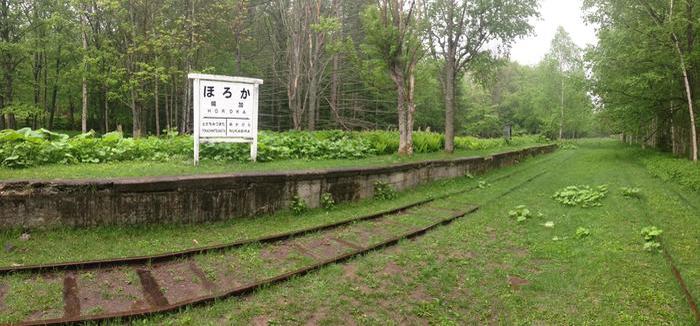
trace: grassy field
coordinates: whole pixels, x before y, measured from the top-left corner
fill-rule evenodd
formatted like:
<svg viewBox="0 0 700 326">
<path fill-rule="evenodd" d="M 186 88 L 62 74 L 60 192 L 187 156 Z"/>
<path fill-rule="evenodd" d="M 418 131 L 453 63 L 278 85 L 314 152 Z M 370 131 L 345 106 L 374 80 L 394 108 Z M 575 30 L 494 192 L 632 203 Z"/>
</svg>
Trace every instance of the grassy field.
<svg viewBox="0 0 700 326">
<path fill-rule="evenodd" d="M 374 156 L 358 159 L 316 160 L 288 160 L 259 163 L 224 162 L 205 160 L 200 162 L 198 167 L 193 166 L 192 159 L 179 159 L 165 160 L 161 162 L 149 161 L 130 161 L 94 164 L 86 163 L 67 165 L 57 164 L 18 169 L 0 167 L 0 181 L 6 181 L 32 179 L 42 179 L 46 180 L 57 179 L 110 178 L 154 176 L 189 175 L 227 173 L 254 171 L 276 171 L 285 170 L 364 167 L 380 166 L 388 164 L 404 163 L 438 159 L 450 159 L 464 157 L 484 155 L 542 145 L 544 144 L 529 144 L 522 146 L 507 146 L 495 149 L 485 150 L 458 150 L 451 154 L 442 152 L 432 153 L 421 153 L 408 157 L 396 155 L 388 155 Z"/>
<path fill-rule="evenodd" d="M 401 195 L 395 201 L 370 201 L 340 206 L 330 213 L 318 211 L 299 217 L 284 214 L 197 227 L 167 226 L 160 228 L 105 228 L 90 230 L 59 230 L 34 233 L 32 240 L 18 244 L 18 253 L 2 262 L 44 262 L 85 258 L 121 256 L 189 247 L 195 238 L 202 245 L 296 228 L 339 219 L 364 212 L 392 207 L 431 195 L 473 187 L 481 182 L 484 187 L 435 203 L 439 206 L 459 209 L 470 203 L 481 205 L 479 211 L 416 239 L 382 251 L 378 251 L 242 297 L 218 301 L 213 304 L 135 320 L 133 324 L 185 325 L 278 324 L 485 324 L 664 324 L 693 325 L 695 320 L 662 254 L 644 250 L 641 229 L 653 225 L 663 229 L 662 247 L 670 253 L 694 296 L 700 296 L 700 279 L 698 206 L 700 195 L 652 177 L 639 159 L 641 152 L 612 141 L 590 141 L 579 145 L 578 149 L 562 150 L 472 179 L 465 178 L 432 184 Z M 586 208 L 565 206 L 551 198 L 554 193 L 569 185 L 607 185 L 608 193 L 600 202 L 601 206 Z M 522 205 L 531 211 L 531 217 L 518 223 L 508 212 Z M 641 189 L 639 198 L 624 197 L 620 187 L 637 187 Z M 1 241 L 14 241 L 19 234 L 6 231 Z M 588 229 L 589 236 L 576 236 L 580 228 Z M 53 287 L 47 286 L 47 293 L 60 298 Z M 36 304 L 52 305 L 44 300 Z"/>
</svg>

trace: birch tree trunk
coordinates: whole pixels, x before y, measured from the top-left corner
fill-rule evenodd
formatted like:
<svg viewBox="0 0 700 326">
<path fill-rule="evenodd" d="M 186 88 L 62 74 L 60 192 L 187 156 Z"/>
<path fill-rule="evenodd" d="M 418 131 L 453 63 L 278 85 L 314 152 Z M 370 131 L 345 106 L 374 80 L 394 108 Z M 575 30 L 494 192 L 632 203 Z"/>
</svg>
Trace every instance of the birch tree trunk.
<svg viewBox="0 0 700 326">
<path fill-rule="evenodd" d="M 693 103 L 692 88 L 690 84 L 689 78 L 684 55 L 680 46 L 680 42 L 675 32 L 672 29 L 671 34 L 675 49 L 678 55 L 680 63 L 680 67 L 682 72 L 684 83 L 690 121 L 690 129 L 691 137 L 690 141 L 691 151 L 691 159 L 693 162 L 697 162 L 698 154 L 697 139 L 694 108 Z M 673 10 L 675 1 L 670 0 L 669 21 L 672 21 Z"/>
<path fill-rule="evenodd" d="M 690 121 L 690 126 L 691 140 L 690 144 L 691 148 L 691 157 L 692 161 L 697 162 L 698 157 L 697 136 L 696 131 L 695 116 L 693 104 L 693 100 L 692 93 L 687 70 L 684 57 L 679 45 L 676 37 L 674 32 L 675 47 L 680 59 L 680 66 L 682 71 L 684 82 L 686 97 L 688 105 L 688 110 Z"/>
</svg>

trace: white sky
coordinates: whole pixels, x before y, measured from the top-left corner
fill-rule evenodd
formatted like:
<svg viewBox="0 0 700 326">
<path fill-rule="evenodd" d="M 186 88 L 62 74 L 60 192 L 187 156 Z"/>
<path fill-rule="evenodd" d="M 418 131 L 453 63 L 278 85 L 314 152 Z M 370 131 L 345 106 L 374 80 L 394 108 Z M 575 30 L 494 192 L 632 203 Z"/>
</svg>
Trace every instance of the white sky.
<svg viewBox="0 0 700 326">
<path fill-rule="evenodd" d="M 593 26 L 584 24 L 582 6 L 582 0 L 540 0 L 540 12 L 541 18 L 530 22 L 535 26 L 534 35 L 516 41 L 511 51 L 511 59 L 522 64 L 533 65 L 538 63 L 549 49 L 552 40 L 558 26 L 563 26 L 566 31 L 570 34 L 574 42 L 580 47 L 584 47 L 588 44 L 595 44 L 597 40 Z"/>
</svg>

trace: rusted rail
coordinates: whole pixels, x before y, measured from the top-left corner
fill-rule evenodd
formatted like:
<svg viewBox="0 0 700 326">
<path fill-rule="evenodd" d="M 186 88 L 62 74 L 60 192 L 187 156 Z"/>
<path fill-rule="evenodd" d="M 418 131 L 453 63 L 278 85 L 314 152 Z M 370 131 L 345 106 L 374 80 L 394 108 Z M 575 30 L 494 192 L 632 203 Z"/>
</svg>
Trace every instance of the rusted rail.
<svg viewBox="0 0 700 326">
<path fill-rule="evenodd" d="M 151 264 L 185 258 L 200 254 L 216 251 L 231 249 L 255 243 L 268 243 L 280 241 L 287 239 L 334 228 L 357 222 L 371 220 L 402 212 L 415 207 L 429 203 L 444 196 L 434 198 L 424 199 L 392 209 L 386 210 L 380 212 L 318 226 L 311 227 L 289 232 L 281 233 L 250 239 L 246 239 L 223 244 L 207 246 L 160 254 L 108 259 L 80 261 L 59 263 L 4 267 L 0 268 L 0 275 L 17 272 L 29 272 L 33 273 L 63 270 L 78 270 L 113 267 L 117 266 Z"/>
<path fill-rule="evenodd" d="M 442 225 L 448 224 L 459 218 L 477 210 L 479 206 L 470 206 L 466 210 L 455 213 L 448 217 L 426 226 L 412 230 L 372 245 L 355 249 L 348 253 L 317 261 L 314 263 L 283 274 L 278 275 L 256 282 L 244 285 L 218 293 L 191 298 L 174 304 L 168 303 L 154 278 L 148 270 L 138 269 L 138 274 L 144 289 L 144 295 L 149 303 L 149 307 L 116 313 L 108 313 L 84 316 L 79 314 L 79 307 L 70 307 L 66 307 L 67 313 L 61 318 L 22 322 L 18 325 L 54 325 L 104 321 L 118 319 L 122 320 L 132 318 L 141 317 L 152 314 L 174 311 L 184 307 L 205 304 L 218 299 L 246 294 L 263 287 L 282 282 L 297 276 L 301 276 L 327 265 L 342 262 L 363 254 L 396 244 L 401 240 L 413 238 L 424 234 L 430 230 Z M 68 284 L 64 292 L 75 292 L 74 276 L 69 273 L 65 280 L 73 279 L 64 283 Z M 76 303 L 65 302 L 66 306 Z M 68 294 L 72 298 L 75 294 Z"/>
</svg>

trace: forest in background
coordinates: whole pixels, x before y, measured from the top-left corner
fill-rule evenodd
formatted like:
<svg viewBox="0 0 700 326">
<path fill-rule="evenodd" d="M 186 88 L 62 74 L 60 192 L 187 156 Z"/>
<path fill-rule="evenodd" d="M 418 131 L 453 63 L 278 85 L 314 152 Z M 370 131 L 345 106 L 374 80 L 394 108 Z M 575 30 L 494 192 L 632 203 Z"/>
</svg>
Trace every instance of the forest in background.
<svg viewBox="0 0 700 326">
<path fill-rule="evenodd" d="M 511 43 L 532 32 L 531 20 L 538 16 L 538 1 L 381 0 L 377 1 L 325 0 L 188 0 L 184 1 L 110 0 L 0 0 L 0 128 L 37 128 L 107 132 L 120 128 L 132 136 L 159 135 L 165 130 L 192 131 L 192 89 L 186 77 L 189 72 L 245 76 L 265 79 L 260 98 L 260 128 L 273 131 L 333 129 L 353 130 L 396 129 L 409 140 L 413 129 L 444 132 L 447 151 L 455 134 L 493 137 L 502 135 L 503 126 L 511 123 L 516 133 L 542 134 L 552 138 L 571 138 L 622 133 L 629 142 L 644 143 L 693 158 L 696 141 L 693 103 L 698 57 L 694 38 L 697 18 L 696 1 L 588 0 L 584 2 L 588 20 L 597 26 L 599 45 L 585 49 L 577 47 L 563 28 L 558 31 L 544 60 L 533 66 L 520 65 L 507 59 Z"/>
<path fill-rule="evenodd" d="M 367 36 L 370 7 L 380 7 L 373 1 L 323 0 L 296 1 L 196 0 L 182 1 L 92 0 L 60 1 L 2 0 L 2 42 L 2 106 L 5 128 L 26 127 L 68 130 L 81 128 L 81 115 L 85 115 L 85 128 L 103 132 L 114 130 L 120 125 L 134 135 L 157 134 L 172 127 L 186 133 L 191 127 L 191 93 L 186 74 L 191 71 L 262 78 L 266 81 L 261 90 L 261 128 L 272 130 L 303 129 L 377 129 L 396 128 L 397 112 L 396 90 L 383 62 L 382 54 Z M 467 16 L 462 19 L 474 29 L 462 43 L 484 42 L 479 48 L 469 43 L 469 68 L 454 74 L 459 81 L 455 88 L 457 133 L 485 136 L 501 135 L 504 124 L 510 123 L 523 133 L 558 133 L 559 84 L 555 83 L 558 65 L 555 56 L 534 68 L 507 62 L 507 51 L 495 51 L 499 47 L 505 49 L 516 38 L 529 32 L 528 18 L 536 15 L 535 2 L 513 5 L 512 9 L 523 11 L 509 14 L 518 25 L 495 27 L 493 22 L 478 22 L 485 10 L 494 9 L 498 2 L 487 2 L 486 8 L 472 8 L 466 3 Z M 430 47 L 426 31 L 437 28 L 416 23 L 411 27 L 421 31 L 420 53 L 415 68 L 416 128 L 444 131 L 444 98 L 441 83 L 442 64 L 439 53 Z M 567 104 L 584 113 L 591 113 L 581 85 L 567 86 Z M 591 129 L 572 114 L 565 124 L 567 137 L 584 135 Z M 419 8 L 424 11 L 419 18 L 427 21 L 431 10 L 437 15 L 446 8 Z M 437 1 L 435 5 L 455 5 L 459 10 L 459 2 Z M 495 34 L 488 36 L 475 35 L 490 28 Z M 573 44 L 564 34 L 561 41 Z"/>
</svg>

